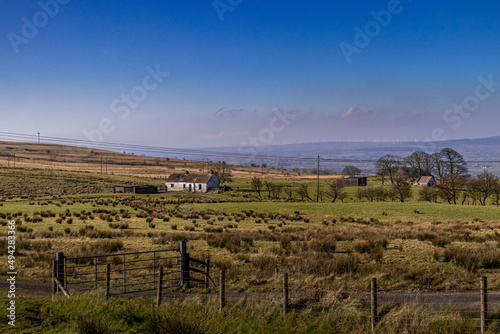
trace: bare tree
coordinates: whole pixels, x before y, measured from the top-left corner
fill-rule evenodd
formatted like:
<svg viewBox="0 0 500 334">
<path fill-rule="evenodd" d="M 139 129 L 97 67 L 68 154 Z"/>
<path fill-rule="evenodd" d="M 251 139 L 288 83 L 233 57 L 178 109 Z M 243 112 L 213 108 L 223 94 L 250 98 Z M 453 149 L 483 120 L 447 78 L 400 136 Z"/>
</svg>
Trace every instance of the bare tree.
<svg viewBox="0 0 500 334">
<path fill-rule="evenodd" d="M 495 197 L 495 202 L 498 207 L 500 203 L 500 181 L 497 181 L 493 189 L 493 193 Z"/>
<path fill-rule="evenodd" d="M 394 177 L 397 172 L 402 166 L 402 161 L 401 157 L 389 154 L 386 154 L 378 159 L 375 164 L 376 170 L 376 174 L 382 176 L 388 176 L 392 184 L 394 184 Z"/>
<path fill-rule="evenodd" d="M 351 165 L 347 165 L 349 166 L 344 167 L 341 173 L 345 175 L 347 175 L 352 176 L 361 174 L 361 169 L 358 168 L 358 167 Z"/>
<path fill-rule="evenodd" d="M 332 198 L 332 203 L 334 203 L 339 198 L 342 202 L 346 196 L 346 192 L 344 191 L 344 187 L 343 183 L 341 179 L 337 179 L 332 181 L 332 182 L 328 184 L 328 188 L 325 193 L 328 196 Z"/>
<path fill-rule="evenodd" d="M 442 159 L 444 162 L 445 172 L 448 174 L 456 174 L 460 176 L 467 176 L 468 172 L 467 163 L 461 154 L 454 150 L 450 148 L 445 148 L 441 150 Z"/>
<path fill-rule="evenodd" d="M 284 187 L 284 190 L 283 190 L 287 196 L 288 200 L 292 200 L 293 198 L 293 196 L 294 192 L 292 187 Z"/>
<path fill-rule="evenodd" d="M 485 170 L 485 171 L 477 176 L 477 178 L 470 180 L 470 186 L 471 190 L 476 194 L 481 205 L 486 205 L 486 202 L 489 197 L 495 194 L 495 189 L 498 183 L 499 178 L 489 172 Z"/>
<path fill-rule="evenodd" d="M 443 160 L 443 156 L 441 152 L 436 152 L 432 154 L 431 153 L 431 158 L 434 168 L 437 173 L 437 174 L 440 179 L 444 176 L 445 176 L 445 161 Z"/>
<path fill-rule="evenodd" d="M 425 186 L 427 187 L 421 187 L 418 194 L 419 196 L 419 200 L 422 201 L 432 202 L 436 202 L 438 197 L 437 191 L 435 188 Z"/>
<path fill-rule="evenodd" d="M 258 196 L 261 197 L 261 192 L 264 184 L 263 183 L 261 179 L 257 177 L 253 177 L 251 181 L 251 186 L 254 191 L 257 192 Z"/>
<path fill-rule="evenodd" d="M 412 176 L 417 177 L 424 175 L 424 174 L 429 175 L 432 173 L 433 166 L 432 162 L 431 157 L 428 153 L 421 151 L 415 151 L 410 155 L 404 158 L 405 163 L 409 166 Z"/>
<path fill-rule="evenodd" d="M 303 200 L 307 199 L 308 200 L 312 200 L 310 196 L 309 197 L 308 186 L 305 184 L 300 184 L 298 189 L 297 190 L 297 195 Z"/>
<path fill-rule="evenodd" d="M 392 186 L 392 190 L 393 190 L 397 197 L 401 202 L 406 202 L 404 201 L 412 196 L 412 190 L 411 186 L 407 181 L 407 177 L 403 170 L 401 168 L 394 176 L 394 182 Z"/>
<path fill-rule="evenodd" d="M 219 162 L 214 165 L 214 172 L 213 170 L 214 175 L 218 178 L 221 186 L 224 186 L 226 182 L 231 182 L 232 180 L 232 175 L 229 167 L 225 161 L 221 161 L 223 162 Z"/>
<path fill-rule="evenodd" d="M 454 174 L 449 174 L 442 177 L 438 185 L 438 192 L 439 196 L 445 200 L 450 204 L 456 204 L 456 202 L 460 192 L 465 189 L 465 185 L 467 181 L 467 177 L 453 173 Z"/>
</svg>

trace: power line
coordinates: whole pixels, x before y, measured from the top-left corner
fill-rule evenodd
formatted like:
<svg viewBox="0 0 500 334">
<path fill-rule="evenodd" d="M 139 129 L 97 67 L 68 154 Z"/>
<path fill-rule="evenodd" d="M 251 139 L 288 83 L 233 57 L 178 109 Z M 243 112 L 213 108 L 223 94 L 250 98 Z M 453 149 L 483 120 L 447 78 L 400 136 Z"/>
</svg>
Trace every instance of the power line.
<svg viewBox="0 0 500 334">
<path fill-rule="evenodd" d="M 84 145 L 95 146 L 95 148 L 114 150 L 135 150 L 144 152 L 155 153 L 172 154 L 211 157 L 222 157 L 248 159 L 261 160 L 282 160 L 298 162 L 312 162 L 317 160 L 313 157 L 284 156 L 255 154 L 250 156 L 246 154 L 233 152 L 225 152 L 209 150 L 191 149 L 185 149 L 165 147 L 109 142 L 93 142 L 82 140 L 58 137 L 42 136 L 44 142 L 63 145 L 79 145 L 84 147 Z M 5 132 L 0 132 L 0 138 L 7 138 L 7 140 L 12 140 L 28 142 L 37 138 L 33 135 Z M 365 162 L 370 163 L 375 161 L 373 160 L 344 159 L 326 158 L 322 159 L 326 162 L 357 162 L 361 163 Z"/>
<path fill-rule="evenodd" d="M 34 143 L 43 139 L 45 143 L 60 145 L 69 145 L 87 148 L 92 148 L 115 151 L 120 151 L 124 150 L 133 151 L 144 153 L 178 155 L 186 155 L 196 157 L 201 157 L 200 160 L 209 157 L 218 158 L 229 158 L 247 160 L 271 160 L 292 162 L 301 162 L 314 163 L 317 158 L 312 156 L 311 157 L 284 155 L 271 155 L 259 154 L 249 155 L 242 153 L 197 149 L 186 149 L 167 147 L 144 145 L 122 143 L 110 142 L 94 142 L 83 140 L 59 137 L 45 136 L 41 136 L 37 131 L 37 136 L 33 135 L 7 132 L 0 132 L 0 138 L 9 141 L 13 141 Z M 322 158 L 322 162 L 353 163 L 373 163 L 377 160 L 369 159 L 326 158 Z M 469 160 L 468 163 L 500 163 L 500 161 L 490 160 Z"/>
</svg>

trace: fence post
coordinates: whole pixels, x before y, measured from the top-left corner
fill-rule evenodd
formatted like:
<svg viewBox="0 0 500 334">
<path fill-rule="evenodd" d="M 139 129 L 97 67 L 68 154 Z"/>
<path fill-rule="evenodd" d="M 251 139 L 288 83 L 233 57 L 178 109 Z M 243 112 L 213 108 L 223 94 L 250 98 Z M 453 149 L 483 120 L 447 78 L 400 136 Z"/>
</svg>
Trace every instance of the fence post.
<svg viewBox="0 0 500 334">
<path fill-rule="evenodd" d="M 153 252 L 153 289 L 157 288 L 156 287 L 156 264 L 155 266 L 156 262 L 156 252 Z"/>
<path fill-rule="evenodd" d="M 206 273 L 205 280 L 205 285 L 208 290 L 209 287 L 209 283 L 210 267 L 210 260 L 208 259 L 206 259 L 205 266 L 205 275 Z"/>
<path fill-rule="evenodd" d="M 68 289 L 67 286 L 67 261 L 66 257 L 64 257 L 63 266 L 63 285 L 67 292 Z"/>
<path fill-rule="evenodd" d="M 56 268 L 56 278 L 61 282 L 62 286 L 66 286 L 65 277 L 64 270 L 65 272 L 64 263 L 65 259 L 64 254 L 63 252 L 57 252 L 56 255 L 56 259 L 57 263 Z M 60 290 L 56 287 L 56 292 Z"/>
<path fill-rule="evenodd" d="M 283 276 L 283 317 L 285 317 L 287 313 L 289 301 L 288 286 L 288 273 L 284 273 Z"/>
<path fill-rule="evenodd" d="M 162 295 L 163 276 L 163 266 L 160 266 L 159 271 L 160 269 L 159 276 L 157 294 L 157 307 L 159 307 L 161 303 Z"/>
<path fill-rule="evenodd" d="M 94 289 L 97 289 L 98 274 L 97 263 L 97 257 L 94 257 Z"/>
<path fill-rule="evenodd" d="M 186 241 L 181 241 L 180 244 L 180 256 L 181 281 L 181 286 L 185 285 L 189 288 L 190 272 L 189 255 L 187 252 L 187 248 Z"/>
<path fill-rule="evenodd" d="M 123 256 L 123 270 L 122 268 L 123 274 L 123 292 L 126 292 L 126 264 L 125 260 L 126 262 L 125 253 Z"/>
<path fill-rule="evenodd" d="M 220 312 L 222 312 L 222 311 L 225 306 L 225 269 L 222 269 L 220 273 Z"/>
<path fill-rule="evenodd" d="M 57 262 L 55 259 L 53 262 L 52 279 L 52 301 L 54 301 L 56 292 L 57 292 L 56 288 L 57 288 L 55 281 L 56 274 Z"/>
<path fill-rule="evenodd" d="M 372 278 L 371 285 L 371 329 L 372 333 L 374 333 L 377 320 L 377 280 L 376 278 Z"/>
<path fill-rule="evenodd" d="M 486 333 L 487 323 L 487 278 L 488 277 L 485 276 L 481 277 L 481 329 L 481 334 L 485 334 Z"/>
<path fill-rule="evenodd" d="M 106 267 L 106 302 L 109 298 L 110 294 L 110 264 L 108 263 Z"/>
</svg>

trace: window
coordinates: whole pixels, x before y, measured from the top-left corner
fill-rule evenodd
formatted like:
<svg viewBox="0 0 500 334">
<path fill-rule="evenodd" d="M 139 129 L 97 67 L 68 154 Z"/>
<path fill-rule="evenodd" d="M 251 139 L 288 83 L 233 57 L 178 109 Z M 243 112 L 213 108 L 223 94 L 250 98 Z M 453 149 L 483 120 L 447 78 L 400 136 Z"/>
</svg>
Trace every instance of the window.
<svg viewBox="0 0 500 334">
<path fill-rule="evenodd" d="M 172 189 L 174 186 L 174 184 L 171 184 Z"/>
</svg>

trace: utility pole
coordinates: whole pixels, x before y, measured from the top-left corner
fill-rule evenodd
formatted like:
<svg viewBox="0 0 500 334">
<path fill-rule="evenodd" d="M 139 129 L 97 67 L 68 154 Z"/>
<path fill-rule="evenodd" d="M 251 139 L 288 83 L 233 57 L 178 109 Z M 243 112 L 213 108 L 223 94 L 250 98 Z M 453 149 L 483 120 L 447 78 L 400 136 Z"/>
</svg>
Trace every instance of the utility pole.
<svg viewBox="0 0 500 334">
<path fill-rule="evenodd" d="M 100 161 L 101 159 L 100 163 L 101 161 L 100 166 L 101 164 L 100 168 L 100 172 L 102 175 L 103 169 L 103 159 L 101 155 Z"/>
<path fill-rule="evenodd" d="M 7 153 L 8 164 L 8 168 L 10 168 L 10 155 L 11 154 Z"/>
<path fill-rule="evenodd" d="M 40 134 L 41 133 L 37 132 L 38 136 L 38 144 L 40 144 Z"/>
<path fill-rule="evenodd" d="M 15 161 L 16 163 L 15 152 L 13 155 L 13 162 L 14 166 L 13 166 L 15 169 Z"/>
<path fill-rule="evenodd" d="M 317 162 L 317 202 L 319 202 L 319 174 L 320 160 L 319 155 L 318 153 Z"/>
<path fill-rule="evenodd" d="M 105 165 L 105 172 L 107 175 L 107 169 L 108 163 L 107 162 L 107 158 L 106 156 Z"/>
</svg>

